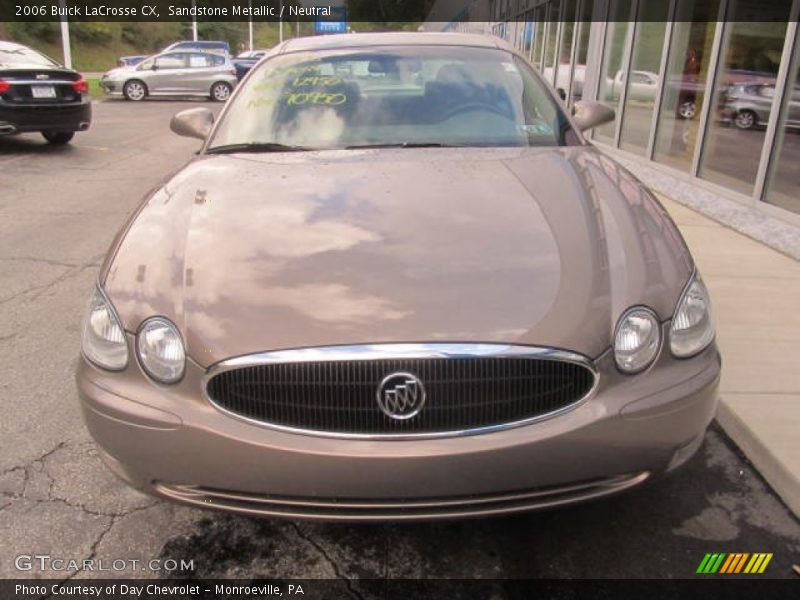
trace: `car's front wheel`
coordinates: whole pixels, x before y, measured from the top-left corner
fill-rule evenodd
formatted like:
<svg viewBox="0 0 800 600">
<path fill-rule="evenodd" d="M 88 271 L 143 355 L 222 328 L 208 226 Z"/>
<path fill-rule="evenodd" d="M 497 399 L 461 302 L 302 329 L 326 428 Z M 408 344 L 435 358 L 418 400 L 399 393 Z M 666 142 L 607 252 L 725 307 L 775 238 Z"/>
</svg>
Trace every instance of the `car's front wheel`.
<svg viewBox="0 0 800 600">
<path fill-rule="evenodd" d="M 74 132 L 61 132 L 43 131 L 42 134 L 48 143 L 55 145 L 63 145 L 68 143 L 72 140 L 74 136 Z"/>
<path fill-rule="evenodd" d="M 123 92 L 125 99 L 133 101 L 142 101 L 147 95 L 147 87 L 142 81 L 136 80 L 131 80 L 126 82 L 123 88 Z"/>
<path fill-rule="evenodd" d="M 737 128 L 744 130 L 752 129 L 757 123 L 757 118 L 756 114 L 752 111 L 748 110 L 741 110 L 736 116 L 734 121 Z"/>
<path fill-rule="evenodd" d="M 219 102 L 225 102 L 230 96 L 232 90 L 232 86 L 225 82 L 218 82 L 213 84 L 210 91 L 210 96 L 212 100 Z"/>
</svg>

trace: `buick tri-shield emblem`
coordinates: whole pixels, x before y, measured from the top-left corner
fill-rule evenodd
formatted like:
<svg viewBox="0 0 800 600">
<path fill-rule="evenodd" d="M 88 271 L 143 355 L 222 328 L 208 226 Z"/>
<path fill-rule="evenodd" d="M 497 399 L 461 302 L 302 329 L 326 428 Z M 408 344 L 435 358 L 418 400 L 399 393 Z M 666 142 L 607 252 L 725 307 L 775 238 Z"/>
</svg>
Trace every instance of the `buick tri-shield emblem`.
<svg viewBox="0 0 800 600">
<path fill-rule="evenodd" d="M 420 412 L 425 402 L 426 396 L 424 387 L 419 378 L 412 374 L 403 372 L 395 372 L 384 378 L 378 387 L 377 394 L 377 401 L 381 411 L 392 419 L 401 420 L 410 419 Z"/>
</svg>

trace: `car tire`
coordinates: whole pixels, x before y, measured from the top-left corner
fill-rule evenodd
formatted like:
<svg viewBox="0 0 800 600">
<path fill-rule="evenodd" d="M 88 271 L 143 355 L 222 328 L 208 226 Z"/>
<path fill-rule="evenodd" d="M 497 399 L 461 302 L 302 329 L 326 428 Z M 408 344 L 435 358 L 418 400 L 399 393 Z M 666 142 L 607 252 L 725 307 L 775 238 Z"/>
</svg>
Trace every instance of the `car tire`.
<svg viewBox="0 0 800 600">
<path fill-rule="evenodd" d="M 225 102 L 229 98 L 233 88 L 231 85 L 225 82 L 216 82 L 211 86 L 210 93 L 210 97 L 212 101 L 221 102 Z"/>
<path fill-rule="evenodd" d="M 63 145 L 68 143 L 72 140 L 74 136 L 74 132 L 59 132 L 43 131 L 42 134 L 47 142 L 53 145 Z"/>
<path fill-rule="evenodd" d="M 148 90 L 146 84 L 139 80 L 128 80 L 123 87 L 123 94 L 126 100 L 135 101 L 142 101 L 148 96 Z"/>
<path fill-rule="evenodd" d="M 678 109 L 678 113 L 681 118 L 688 120 L 690 120 L 694 118 L 696 114 L 696 104 L 694 100 L 688 100 L 681 103 Z"/>
<path fill-rule="evenodd" d="M 753 111 L 747 110 L 741 110 L 734 116 L 734 123 L 738 129 L 747 130 L 754 128 L 757 124 L 758 121 L 757 116 Z"/>
</svg>

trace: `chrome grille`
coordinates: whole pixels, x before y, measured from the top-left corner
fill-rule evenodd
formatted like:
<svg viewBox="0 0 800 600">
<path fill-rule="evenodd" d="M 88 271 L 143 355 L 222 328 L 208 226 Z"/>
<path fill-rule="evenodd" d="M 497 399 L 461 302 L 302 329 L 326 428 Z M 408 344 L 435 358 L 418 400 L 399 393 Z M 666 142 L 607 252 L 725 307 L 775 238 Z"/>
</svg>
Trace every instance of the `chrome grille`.
<svg viewBox="0 0 800 600">
<path fill-rule="evenodd" d="M 299 350 L 287 361 L 285 351 L 257 364 L 248 364 L 245 358 L 211 371 L 206 381 L 206 394 L 215 405 L 233 414 L 268 425 L 326 435 L 387 436 L 452 434 L 530 421 L 572 406 L 587 396 L 595 383 L 595 373 L 588 361 L 575 355 L 566 360 L 561 352 L 517 346 L 498 346 L 497 352 L 484 353 L 492 345 L 479 345 L 484 355 L 465 355 L 463 345 L 457 345 L 459 352 L 452 354 L 441 348 L 455 345 L 436 345 L 433 355 L 386 357 L 384 347 L 376 359 L 355 352 L 342 359 L 335 351 L 318 356 L 313 352 Z M 393 419 L 382 412 L 377 401 L 377 390 L 383 379 L 395 372 L 411 373 L 423 382 L 427 395 L 425 406 L 415 417 L 405 420 Z"/>
</svg>

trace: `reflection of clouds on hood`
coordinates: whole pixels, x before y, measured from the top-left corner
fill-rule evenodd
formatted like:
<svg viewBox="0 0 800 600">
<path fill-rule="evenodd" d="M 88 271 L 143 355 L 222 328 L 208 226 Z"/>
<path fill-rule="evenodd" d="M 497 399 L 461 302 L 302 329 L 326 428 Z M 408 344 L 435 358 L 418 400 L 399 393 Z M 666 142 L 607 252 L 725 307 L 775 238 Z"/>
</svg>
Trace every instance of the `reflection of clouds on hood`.
<svg viewBox="0 0 800 600">
<path fill-rule="evenodd" d="M 291 261 L 325 253 L 345 251 L 361 243 L 381 241 L 378 234 L 342 219 L 330 218 L 325 219 L 313 218 L 316 210 L 328 200 L 324 197 L 288 198 L 265 189 L 258 192 L 249 191 L 242 197 L 229 199 L 230 209 L 224 208 L 224 218 L 218 210 L 195 208 L 187 248 L 186 263 L 195 273 L 192 297 L 199 302 L 213 302 L 226 292 L 231 281 L 236 281 L 237 294 L 263 295 L 266 281 L 281 272 Z"/>
<path fill-rule="evenodd" d="M 392 302 L 384 298 L 367 294 L 362 294 L 345 285 L 331 283 L 327 284 L 309 284 L 290 287 L 269 287 L 262 290 L 265 304 L 289 308 L 308 318 L 336 324 L 348 325 L 367 322 L 395 320 L 402 319 L 411 313 L 397 309 Z"/>
<path fill-rule="evenodd" d="M 334 108 L 313 107 L 302 107 L 292 121 L 279 129 L 277 133 L 279 143 L 290 145 L 311 146 L 326 146 L 333 145 L 340 139 L 345 128 L 344 118 L 338 114 Z"/>
</svg>

